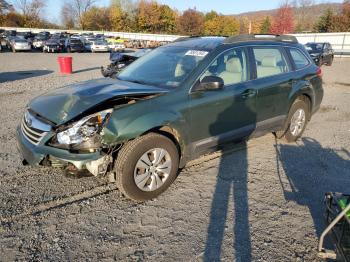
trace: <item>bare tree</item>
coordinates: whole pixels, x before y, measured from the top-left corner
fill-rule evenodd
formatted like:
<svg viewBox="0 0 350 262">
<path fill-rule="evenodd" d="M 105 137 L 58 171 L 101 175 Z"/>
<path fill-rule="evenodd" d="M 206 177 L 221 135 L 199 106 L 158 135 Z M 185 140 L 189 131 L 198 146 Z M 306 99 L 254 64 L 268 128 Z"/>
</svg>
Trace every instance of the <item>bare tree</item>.
<svg viewBox="0 0 350 262">
<path fill-rule="evenodd" d="M 46 4 L 45 0 L 16 0 L 15 5 L 15 6 L 20 12 L 20 13 L 26 17 L 38 17 L 42 14 L 41 13 L 46 6 Z"/>
<path fill-rule="evenodd" d="M 66 29 L 71 29 L 75 28 L 78 21 L 77 20 L 75 16 L 74 8 L 70 2 L 66 1 L 62 6 L 60 14 L 61 18 L 62 24 Z"/>
<path fill-rule="evenodd" d="M 314 20 L 313 22 L 311 18 L 313 16 L 314 10 L 315 0 L 295 0 L 294 3 L 295 8 L 296 8 L 295 12 L 295 16 L 297 24 L 297 31 L 305 31 L 312 30 Z"/>
<path fill-rule="evenodd" d="M 7 12 L 7 11 L 11 11 L 13 8 L 13 6 L 6 1 L 4 0 L 0 0 L 0 15 L 1 15 Z"/>
<path fill-rule="evenodd" d="M 85 13 L 99 0 L 65 0 L 61 13 L 62 16 L 62 12 L 65 13 L 72 13 L 76 19 L 77 23 L 81 29 L 85 30 L 84 16 L 83 18 L 84 14 Z M 66 10 L 62 10 L 65 8 L 66 8 Z M 26 0 L 22 0 L 20 1 L 24 1 Z"/>
</svg>

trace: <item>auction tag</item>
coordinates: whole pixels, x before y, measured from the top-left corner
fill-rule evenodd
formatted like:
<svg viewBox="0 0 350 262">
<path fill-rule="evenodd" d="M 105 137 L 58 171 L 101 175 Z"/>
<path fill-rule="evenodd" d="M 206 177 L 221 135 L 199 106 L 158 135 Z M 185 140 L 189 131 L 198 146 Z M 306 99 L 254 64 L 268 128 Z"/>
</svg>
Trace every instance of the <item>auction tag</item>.
<svg viewBox="0 0 350 262">
<path fill-rule="evenodd" d="M 204 57 L 209 53 L 206 51 L 194 50 L 191 50 L 187 51 L 185 55 L 188 56 L 195 56 L 200 57 Z"/>
</svg>

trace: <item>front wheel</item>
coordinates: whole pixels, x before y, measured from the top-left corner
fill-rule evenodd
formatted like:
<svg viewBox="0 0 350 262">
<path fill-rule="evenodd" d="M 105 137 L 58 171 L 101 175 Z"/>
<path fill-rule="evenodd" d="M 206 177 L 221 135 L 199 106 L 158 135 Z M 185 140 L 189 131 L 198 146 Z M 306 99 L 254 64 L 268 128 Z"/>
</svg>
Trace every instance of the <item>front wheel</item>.
<svg viewBox="0 0 350 262">
<path fill-rule="evenodd" d="M 136 201 L 143 201 L 152 199 L 156 197 L 166 190 L 173 182 L 176 178 L 179 164 L 179 155 L 178 150 L 174 143 L 168 138 L 162 135 L 155 133 L 150 133 L 137 138 L 125 144 L 119 152 L 115 164 L 116 180 L 117 186 L 122 193 L 127 197 Z"/>
<path fill-rule="evenodd" d="M 297 99 L 292 105 L 288 114 L 284 129 L 275 133 L 277 138 L 284 138 L 288 142 L 294 142 L 301 137 L 306 127 L 307 123 L 310 118 L 310 106 L 308 98 L 302 96 Z"/>
</svg>

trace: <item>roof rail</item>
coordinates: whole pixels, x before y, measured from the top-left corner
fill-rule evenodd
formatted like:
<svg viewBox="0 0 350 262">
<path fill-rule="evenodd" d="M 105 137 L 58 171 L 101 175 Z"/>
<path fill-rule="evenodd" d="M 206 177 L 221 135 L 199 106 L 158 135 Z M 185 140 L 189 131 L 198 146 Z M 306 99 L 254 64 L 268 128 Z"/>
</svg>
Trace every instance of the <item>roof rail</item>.
<svg viewBox="0 0 350 262">
<path fill-rule="evenodd" d="M 194 38 L 198 38 L 201 36 L 194 35 L 192 36 L 184 36 L 180 37 L 173 41 L 173 42 L 177 42 L 186 41 Z"/>
<path fill-rule="evenodd" d="M 174 42 L 178 42 L 190 40 L 196 38 L 223 38 L 228 36 L 209 35 L 193 35 L 191 36 L 184 36 L 180 37 L 173 41 Z"/>
<path fill-rule="evenodd" d="M 296 37 L 291 35 L 282 35 L 264 34 L 241 34 L 243 35 L 233 36 L 229 37 L 225 39 L 224 44 L 228 44 L 240 42 L 255 41 L 268 41 L 283 42 L 298 43 L 298 41 Z"/>
</svg>

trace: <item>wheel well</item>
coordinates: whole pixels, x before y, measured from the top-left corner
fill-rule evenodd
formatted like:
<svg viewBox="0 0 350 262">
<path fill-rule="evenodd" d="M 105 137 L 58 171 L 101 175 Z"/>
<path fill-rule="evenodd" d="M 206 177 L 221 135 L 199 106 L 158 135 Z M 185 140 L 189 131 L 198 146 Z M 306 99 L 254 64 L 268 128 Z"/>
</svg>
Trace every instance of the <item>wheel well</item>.
<svg viewBox="0 0 350 262">
<path fill-rule="evenodd" d="M 180 159 L 182 156 L 182 152 L 179 140 L 179 136 L 178 132 L 170 127 L 166 126 L 162 126 L 160 127 L 156 127 L 148 131 L 143 134 L 144 135 L 151 132 L 156 133 L 163 135 L 168 138 L 174 143 L 178 150 L 179 155 Z"/>
<path fill-rule="evenodd" d="M 312 101 L 311 97 L 307 94 L 303 94 L 297 97 L 299 98 L 296 99 L 300 99 L 306 102 L 307 102 L 307 103 L 309 106 L 309 114 L 310 118 L 309 120 L 311 119 L 312 111 Z"/>
</svg>

